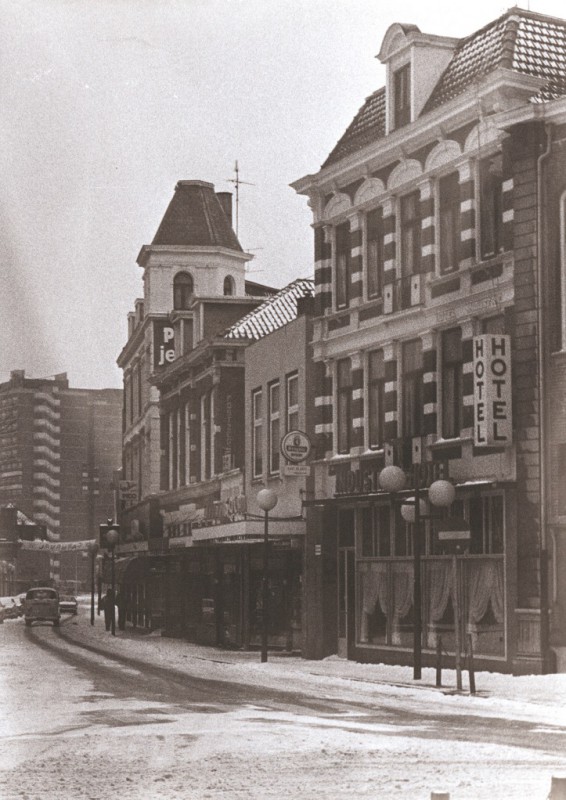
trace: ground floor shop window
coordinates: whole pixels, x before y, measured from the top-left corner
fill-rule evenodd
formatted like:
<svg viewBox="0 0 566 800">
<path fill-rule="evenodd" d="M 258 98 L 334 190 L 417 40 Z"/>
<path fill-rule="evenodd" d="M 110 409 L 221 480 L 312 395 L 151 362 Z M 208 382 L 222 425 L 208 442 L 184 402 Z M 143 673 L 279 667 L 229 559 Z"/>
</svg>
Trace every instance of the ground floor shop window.
<svg viewBox="0 0 566 800">
<path fill-rule="evenodd" d="M 452 557 L 424 557 L 422 567 L 422 586 L 423 644 L 425 648 L 435 649 L 440 636 L 445 652 L 453 653 L 455 642 L 455 588 L 457 584 L 460 632 L 463 643 L 470 634 L 474 652 L 480 655 L 504 656 L 504 631 L 505 613 L 504 562 L 502 556 L 466 556 L 457 557 L 455 575 Z M 392 558 L 381 560 L 358 560 L 356 577 L 358 590 L 357 617 L 357 637 L 359 645 L 382 645 L 411 649 L 413 642 L 414 603 L 413 590 L 413 561 Z"/>
</svg>

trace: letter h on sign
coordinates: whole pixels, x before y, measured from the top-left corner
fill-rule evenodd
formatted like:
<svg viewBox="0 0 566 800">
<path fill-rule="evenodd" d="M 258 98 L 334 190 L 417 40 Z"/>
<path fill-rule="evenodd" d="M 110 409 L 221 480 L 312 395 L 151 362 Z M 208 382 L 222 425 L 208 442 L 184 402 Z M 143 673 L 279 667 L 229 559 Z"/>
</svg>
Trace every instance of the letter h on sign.
<svg viewBox="0 0 566 800">
<path fill-rule="evenodd" d="M 474 416 L 474 443 L 478 447 L 506 446 L 512 442 L 511 381 L 510 337 L 506 335 L 484 334 L 473 339 Z"/>
</svg>

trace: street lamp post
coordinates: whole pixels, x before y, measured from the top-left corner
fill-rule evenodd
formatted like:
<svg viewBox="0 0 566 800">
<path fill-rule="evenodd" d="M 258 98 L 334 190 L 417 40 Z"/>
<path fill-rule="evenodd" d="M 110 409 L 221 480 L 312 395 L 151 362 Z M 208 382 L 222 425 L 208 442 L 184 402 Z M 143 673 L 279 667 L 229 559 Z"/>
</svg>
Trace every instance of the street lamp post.
<svg viewBox="0 0 566 800">
<path fill-rule="evenodd" d="M 106 533 L 106 543 L 111 552 L 111 594 L 112 598 L 111 619 L 111 632 L 112 636 L 115 636 L 115 548 L 119 538 L 119 531 L 115 528 L 110 528 Z"/>
<path fill-rule="evenodd" d="M 91 599 L 90 620 L 90 624 L 94 626 L 95 616 L 95 561 L 98 550 L 98 542 L 92 541 L 88 548 L 91 558 Z"/>
<path fill-rule="evenodd" d="M 278 497 L 274 490 L 268 489 L 261 489 L 257 495 L 257 503 L 264 513 L 263 566 L 262 589 L 262 610 L 263 614 L 262 625 L 261 662 L 264 663 L 268 660 L 267 652 L 268 640 L 268 607 L 269 597 L 268 574 L 269 552 L 268 530 L 269 520 L 269 511 L 275 507 L 278 501 Z"/>
<path fill-rule="evenodd" d="M 413 603 L 414 613 L 413 636 L 413 680 L 420 680 L 422 673 L 422 595 L 421 572 L 422 538 L 421 523 L 426 514 L 426 506 L 422 497 L 421 475 L 419 467 L 415 468 L 414 491 L 414 496 L 405 500 L 401 506 L 401 515 L 405 521 L 413 524 Z M 447 480 L 437 480 L 432 483 L 428 489 L 428 499 L 432 505 L 440 507 L 449 507 L 453 501 L 455 496 L 455 487 Z M 388 466 L 383 469 L 379 476 L 379 482 L 382 489 L 392 495 L 404 489 L 406 482 L 406 476 L 401 468 L 394 466 Z"/>
</svg>

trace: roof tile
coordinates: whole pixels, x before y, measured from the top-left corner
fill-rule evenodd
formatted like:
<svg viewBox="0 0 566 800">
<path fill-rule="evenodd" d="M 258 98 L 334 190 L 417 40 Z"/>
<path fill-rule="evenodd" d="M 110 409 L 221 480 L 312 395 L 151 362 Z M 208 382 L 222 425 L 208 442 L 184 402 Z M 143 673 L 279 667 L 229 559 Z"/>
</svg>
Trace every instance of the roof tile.
<svg viewBox="0 0 566 800">
<path fill-rule="evenodd" d="M 314 296 L 314 281 L 310 279 L 297 279 L 267 299 L 224 332 L 224 337 L 230 339 L 245 339 L 258 340 L 280 328 L 297 318 L 297 301 L 301 298 Z"/>
</svg>

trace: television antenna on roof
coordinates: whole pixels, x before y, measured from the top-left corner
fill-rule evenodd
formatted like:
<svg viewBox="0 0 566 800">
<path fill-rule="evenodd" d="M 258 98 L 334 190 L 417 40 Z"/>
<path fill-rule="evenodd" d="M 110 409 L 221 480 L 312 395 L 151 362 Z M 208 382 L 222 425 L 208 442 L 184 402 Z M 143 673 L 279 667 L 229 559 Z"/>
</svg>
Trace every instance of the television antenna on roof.
<svg viewBox="0 0 566 800">
<path fill-rule="evenodd" d="M 239 188 L 241 184 L 250 185 L 256 185 L 246 181 L 241 180 L 239 176 L 239 169 L 238 162 L 236 159 L 235 164 L 235 178 L 227 179 L 226 180 L 231 183 L 235 184 L 236 206 L 236 236 L 238 236 L 239 226 Z"/>
</svg>

